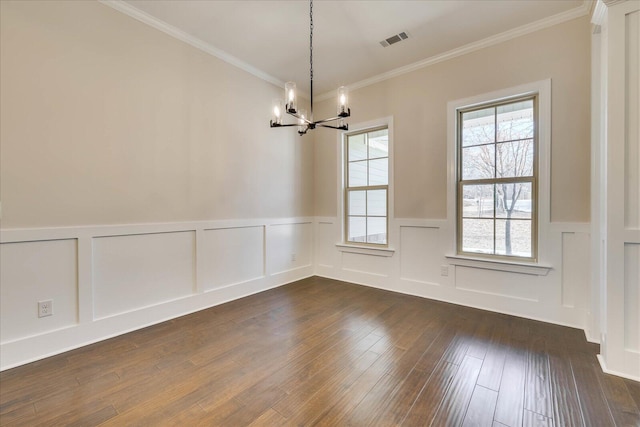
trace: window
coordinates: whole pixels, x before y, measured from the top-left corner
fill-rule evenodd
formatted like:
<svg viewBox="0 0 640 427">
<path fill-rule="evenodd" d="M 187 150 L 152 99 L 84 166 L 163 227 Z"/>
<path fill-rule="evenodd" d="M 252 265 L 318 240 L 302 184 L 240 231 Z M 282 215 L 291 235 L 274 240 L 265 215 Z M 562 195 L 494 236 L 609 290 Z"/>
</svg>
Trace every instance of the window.
<svg viewBox="0 0 640 427">
<path fill-rule="evenodd" d="M 463 255 L 483 255 L 533 261 L 537 260 L 537 164 L 538 142 L 537 115 L 537 95 L 476 106 L 458 110 L 457 155 L 457 253 Z"/>
<path fill-rule="evenodd" d="M 388 126 L 349 134 L 345 136 L 345 223 L 345 236 L 348 243 L 379 245 L 388 245 L 389 167 L 389 135 Z"/>
</svg>

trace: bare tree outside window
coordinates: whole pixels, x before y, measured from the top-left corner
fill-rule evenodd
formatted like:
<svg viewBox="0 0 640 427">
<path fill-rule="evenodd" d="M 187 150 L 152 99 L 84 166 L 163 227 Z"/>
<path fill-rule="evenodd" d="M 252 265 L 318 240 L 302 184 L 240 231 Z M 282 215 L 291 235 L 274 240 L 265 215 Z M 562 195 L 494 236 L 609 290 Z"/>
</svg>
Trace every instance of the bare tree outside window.
<svg viewBox="0 0 640 427">
<path fill-rule="evenodd" d="M 459 227 L 460 241 L 459 251 L 530 258 L 534 258 L 535 166 L 536 141 L 534 100 L 533 98 L 460 112 L 459 155 L 460 160 L 458 209 L 460 217 Z"/>
</svg>

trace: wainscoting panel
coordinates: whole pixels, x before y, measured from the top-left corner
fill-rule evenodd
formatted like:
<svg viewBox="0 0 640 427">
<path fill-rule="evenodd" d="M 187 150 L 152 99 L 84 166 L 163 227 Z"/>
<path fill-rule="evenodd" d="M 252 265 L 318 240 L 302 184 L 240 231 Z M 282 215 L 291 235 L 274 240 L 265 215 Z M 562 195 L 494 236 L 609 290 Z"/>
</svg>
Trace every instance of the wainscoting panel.
<svg viewBox="0 0 640 427">
<path fill-rule="evenodd" d="M 589 225 L 578 223 L 554 223 L 548 230 L 547 251 L 542 257 L 548 270 L 538 273 L 488 269 L 484 266 L 466 266 L 449 264 L 448 256 L 452 255 L 452 232 L 446 220 L 402 219 L 393 219 L 389 226 L 389 252 L 384 256 L 376 256 L 375 252 L 335 245 L 341 240 L 340 218 L 321 217 L 317 219 L 316 229 L 322 230 L 322 237 L 317 237 L 315 271 L 317 275 L 452 303 L 585 329 L 587 322 L 587 313 L 590 285 L 588 265 L 590 250 Z M 328 260 L 337 258 L 340 262 L 332 266 Z"/>
<path fill-rule="evenodd" d="M 572 308 L 577 306 L 580 307 L 586 306 L 588 293 L 585 284 L 590 282 L 590 271 L 588 267 L 590 264 L 590 254 L 584 251 L 584 247 L 590 247 L 589 235 L 585 233 L 578 233 L 566 232 L 562 234 L 562 302 L 563 306 Z"/>
<path fill-rule="evenodd" d="M 357 273 L 366 276 L 388 277 L 391 266 L 390 258 L 383 256 L 375 256 L 357 253 L 343 252 L 342 255 L 342 270 L 352 273 Z"/>
<path fill-rule="evenodd" d="M 434 227 L 422 227 L 400 226 L 400 279 L 407 280 L 428 284 L 437 284 L 440 279 L 440 260 L 434 254 L 439 253 L 438 241 L 439 229 Z"/>
<path fill-rule="evenodd" d="M 283 274 L 300 268 L 312 266 L 313 258 L 313 222 L 303 222 L 299 223 L 272 224 L 268 229 L 269 249 L 270 256 L 269 258 L 271 274 Z"/>
<path fill-rule="evenodd" d="M 202 239 L 198 241 L 198 245 L 201 250 L 201 256 L 200 260 L 202 273 L 201 284 L 204 290 L 207 291 L 264 277 L 265 270 L 264 235 L 265 231 L 263 226 L 256 227 L 243 227 L 225 228 L 205 230 L 202 234 Z"/>
<path fill-rule="evenodd" d="M 335 262 L 335 257 L 336 253 L 334 249 L 335 241 L 333 230 L 333 224 L 330 220 L 328 221 L 318 220 L 315 233 L 315 262 L 319 267 L 328 268 L 334 268 Z"/>
<path fill-rule="evenodd" d="M 9 243 L 0 244 L 0 311 L 1 315 L 0 332 L 2 344 L 76 325 L 78 317 L 78 307 L 77 264 L 77 241 L 74 239 Z M 38 318 L 37 301 L 52 300 L 54 316 Z"/>
<path fill-rule="evenodd" d="M 94 317 L 98 319 L 166 302 L 190 295 L 194 292 L 195 282 L 195 232 L 184 232 L 149 234 L 95 238 L 93 242 L 93 273 Z"/>
<path fill-rule="evenodd" d="M 456 266 L 455 271 L 455 286 L 458 290 L 505 298 L 530 301 L 534 303 L 538 302 L 538 289 L 540 288 L 539 277 L 532 275 L 483 269 L 460 266 Z"/>
<path fill-rule="evenodd" d="M 626 350 L 640 352 L 640 244 L 625 244 L 625 263 L 624 286 L 624 300 L 625 304 L 624 311 L 624 340 Z"/>
<path fill-rule="evenodd" d="M 233 220 L 39 229 L 0 229 L 1 269 L 1 317 L 0 370 L 6 369 L 259 292 L 313 275 L 314 223 L 310 217 Z M 53 299 L 54 316 L 37 318 L 37 301 Z"/>
</svg>

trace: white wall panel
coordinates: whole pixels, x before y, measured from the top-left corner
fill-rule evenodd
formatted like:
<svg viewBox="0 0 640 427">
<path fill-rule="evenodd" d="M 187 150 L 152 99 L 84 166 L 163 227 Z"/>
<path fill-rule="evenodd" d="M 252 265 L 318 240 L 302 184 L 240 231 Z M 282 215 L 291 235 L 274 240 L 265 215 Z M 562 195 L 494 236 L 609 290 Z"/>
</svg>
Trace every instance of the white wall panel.
<svg viewBox="0 0 640 427">
<path fill-rule="evenodd" d="M 456 289 L 484 294 L 494 295 L 502 297 L 533 301 L 538 302 L 538 288 L 540 287 L 539 276 L 483 269 L 456 266 L 455 271 L 455 285 Z"/>
<path fill-rule="evenodd" d="M 358 273 L 368 276 L 377 276 L 388 277 L 391 267 L 391 260 L 392 258 L 384 256 L 377 256 L 346 252 L 342 252 L 342 269 L 346 271 Z"/>
<path fill-rule="evenodd" d="M 167 233 L 104 237 L 95 238 L 93 244 L 93 262 L 94 318 L 102 318 L 157 304 L 190 295 L 194 292 L 195 280 L 195 232 L 175 232 Z"/>
<path fill-rule="evenodd" d="M 0 271 L 0 338 L 3 343 L 55 330 L 76 324 L 78 316 L 77 265 L 77 244 L 75 239 L 67 240 L 41 241 L 18 243 L 4 243 L 0 245 L 1 266 Z M 53 316 L 38 318 L 37 301 L 53 300 Z"/>
<path fill-rule="evenodd" d="M 321 221 L 317 223 L 315 239 L 315 250 L 316 256 L 315 261 L 317 265 L 321 267 L 332 268 L 334 267 L 335 257 L 335 246 L 336 240 L 333 233 L 335 225 L 331 222 Z"/>
<path fill-rule="evenodd" d="M 275 224 L 268 227 L 269 268 L 272 275 L 287 272 L 299 268 L 308 266 L 312 264 L 313 244 L 313 223 L 309 222 L 300 223 Z"/>
<path fill-rule="evenodd" d="M 589 253 L 583 249 L 590 246 L 590 236 L 585 233 L 562 233 L 562 304 L 566 307 L 584 307 L 586 303 L 587 292 L 586 287 L 590 280 L 589 275 L 590 271 L 587 267 L 590 263 Z"/>
<path fill-rule="evenodd" d="M 227 228 L 205 230 L 202 234 L 202 240 L 197 241 L 201 254 L 202 288 L 206 291 L 259 278 L 264 276 L 264 226 Z"/>
<path fill-rule="evenodd" d="M 625 305 L 624 310 L 625 314 L 624 319 L 625 345 L 625 349 L 633 351 L 640 352 L 640 244 L 625 244 L 625 263 L 624 286 L 624 301 Z"/>
<path fill-rule="evenodd" d="M 439 229 L 434 227 L 414 227 L 400 226 L 400 278 L 404 280 L 409 280 L 424 283 L 435 284 L 439 279 L 439 260 L 440 250 L 438 244 Z"/>
<path fill-rule="evenodd" d="M 625 228 L 630 229 L 640 229 L 640 103 L 640 12 L 636 11 L 627 15 L 625 24 L 626 32 L 625 36 L 626 40 L 625 46 L 626 82 L 625 111 L 626 115 L 625 158 Z"/>
</svg>

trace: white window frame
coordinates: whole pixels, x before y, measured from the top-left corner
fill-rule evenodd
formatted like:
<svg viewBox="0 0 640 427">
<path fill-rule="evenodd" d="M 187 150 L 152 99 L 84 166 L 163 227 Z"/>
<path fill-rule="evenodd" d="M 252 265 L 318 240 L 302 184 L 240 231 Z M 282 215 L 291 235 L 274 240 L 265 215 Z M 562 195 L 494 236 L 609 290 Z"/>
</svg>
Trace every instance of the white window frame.
<svg viewBox="0 0 640 427">
<path fill-rule="evenodd" d="M 447 225 L 451 237 L 446 257 L 451 264 L 538 275 L 546 275 L 551 268 L 550 264 L 548 235 L 550 224 L 550 166 L 551 116 L 551 80 L 548 79 L 449 102 L 447 109 Z M 509 260 L 480 254 L 476 256 L 468 254 L 457 255 L 458 235 L 457 192 L 459 111 L 486 104 L 504 101 L 514 98 L 537 95 L 538 107 L 537 117 L 538 141 L 538 154 L 537 225 L 537 260 L 533 262 L 517 259 Z"/>
<path fill-rule="evenodd" d="M 370 255 L 385 256 L 392 256 L 395 251 L 393 245 L 396 240 L 393 226 L 394 222 L 394 190 L 393 155 L 394 145 L 393 118 L 390 116 L 374 120 L 355 124 L 350 124 L 350 130 L 339 133 L 337 142 L 338 162 L 338 189 L 337 193 L 338 219 L 341 227 L 341 240 L 335 245 L 338 249 L 344 252 L 352 252 Z M 389 145 L 388 162 L 389 167 L 388 171 L 387 214 L 387 245 L 367 244 L 361 244 L 347 241 L 346 230 L 346 208 L 345 204 L 346 184 L 345 180 L 346 176 L 346 150 L 347 136 L 372 130 L 378 129 L 385 127 L 388 129 L 388 141 Z"/>
</svg>

